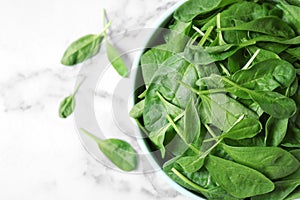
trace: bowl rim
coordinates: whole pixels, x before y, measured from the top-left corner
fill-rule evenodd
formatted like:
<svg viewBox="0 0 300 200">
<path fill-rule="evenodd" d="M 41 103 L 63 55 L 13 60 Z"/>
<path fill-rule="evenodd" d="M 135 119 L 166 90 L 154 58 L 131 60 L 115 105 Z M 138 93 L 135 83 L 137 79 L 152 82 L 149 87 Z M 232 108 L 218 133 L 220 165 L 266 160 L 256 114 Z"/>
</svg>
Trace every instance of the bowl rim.
<svg viewBox="0 0 300 200">
<path fill-rule="evenodd" d="M 132 80 L 131 90 L 135 92 L 136 78 L 138 75 L 138 70 L 141 57 L 146 49 L 146 48 L 151 41 L 152 38 L 155 34 L 157 30 L 156 29 L 160 27 L 174 12 L 177 9 L 184 3 L 188 0 L 181 0 L 174 5 L 165 12 L 153 25 L 154 30 L 150 33 L 143 46 L 137 53 L 133 62 L 131 70 L 131 71 L 135 73 L 131 75 L 134 77 L 133 82 Z M 141 138 L 137 138 L 137 142 L 142 151 L 144 152 L 148 160 L 154 169 L 160 169 L 160 170 L 156 172 L 159 176 L 163 177 L 164 180 L 174 189 L 183 195 L 190 198 L 197 200 L 204 200 L 203 198 L 197 195 L 185 188 L 176 183 L 173 179 L 166 175 L 150 152 L 143 137 L 140 137 Z M 134 106 L 135 99 L 135 95 L 134 94 L 130 100 L 129 105 L 130 107 Z M 140 136 L 143 134 L 137 125 L 135 131 L 140 134 Z"/>
</svg>

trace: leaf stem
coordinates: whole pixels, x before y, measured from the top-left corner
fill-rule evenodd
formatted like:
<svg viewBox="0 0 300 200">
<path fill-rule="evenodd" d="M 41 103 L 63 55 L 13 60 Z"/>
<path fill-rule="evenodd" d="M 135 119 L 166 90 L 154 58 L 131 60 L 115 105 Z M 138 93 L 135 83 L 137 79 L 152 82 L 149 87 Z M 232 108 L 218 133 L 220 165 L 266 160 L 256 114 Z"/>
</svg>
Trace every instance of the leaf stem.
<svg viewBox="0 0 300 200">
<path fill-rule="evenodd" d="M 218 13 L 217 16 L 217 30 L 219 42 L 219 45 L 223 45 L 226 44 L 226 43 L 223 38 L 222 33 L 220 29 L 221 29 L 221 13 Z"/>
<path fill-rule="evenodd" d="M 202 36 L 206 35 L 205 34 L 205 33 L 200 30 L 199 28 L 194 25 L 191 27 Z M 209 42 L 213 42 L 213 41 L 208 35 L 207 39 Z"/>
<path fill-rule="evenodd" d="M 199 43 L 199 46 L 203 46 L 205 44 L 206 40 L 208 40 L 209 37 L 214 27 L 212 26 L 210 26 L 207 30 L 205 34 L 202 38 Z"/>
<path fill-rule="evenodd" d="M 200 192 L 209 192 L 209 190 L 201 187 L 193 182 L 187 178 L 176 169 L 174 168 L 171 169 L 173 173 L 177 176 L 183 181 L 189 185 L 193 188 Z"/>
<path fill-rule="evenodd" d="M 199 159 L 205 158 L 220 142 L 224 139 L 219 139 L 217 142 L 206 151 L 200 155 Z"/>
<path fill-rule="evenodd" d="M 217 138 L 212 138 L 206 139 L 203 141 L 204 143 L 214 141 L 218 141 L 219 139 L 219 137 L 215 137 Z"/>
<path fill-rule="evenodd" d="M 107 33 L 106 32 L 107 28 L 106 30 L 105 27 L 107 24 L 107 18 L 106 9 L 103 8 L 102 17 L 103 29 L 105 29 L 105 30 L 103 34 L 106 40 L 107 37 Z"/>
<path fill-rule="evenodd" d="M 167 115 L 167 118 L 172 127 L 173 127 L 182 140 L 186 143 L 185 144 L 197 154 L 198 154 L 202 153 L 195 147 L 191 144 L 188 143 L 184 137 L 182 133 L 177 126 L 173 120 L 170 116 L 171 115 Z"/>
<path fill-rule="evenodd" d="M 256 50 L 256 51 L 246 64 L 242 69 L 243 70 L 244 70 L 248 69 L 253 62 L 254 60 L 257 56 L 261 50 L 259 49 Z"/>
<path fill-rule="evenodd" d="M 145 126 L 144 128 L 138 119 L 135 119 L 136 122 L 138 126 L 142 131 L 142 132 L 148 136 L 149 134 L 149 133 L 145 128 Z"/>
<path fill-rule="evenodd" d="M 202 96 L 200 95 L 205 95 L 219 93 L 223 93 L 227 92 L 225 88 L 220 88 L 205 90 L 199 91 L 195 89 L 187 84 L 179 80 L 177 80 L 177 82 L 185 87 L 194 93 L 199 95 Z"/>
<path fill-rule="evenodd" d="M 178 116 L 174 118 L 174 122 L 176 122 L 183 117 L 185 112 L 182 112 L 182 113 L 178 115 Z"/>
<path fill-rule="evenodd" d="M 145 91 L 141 93 L 138 97 L 139 99 L 143 99 L 146 95 L 147 91 L 147 88 Z"/>
<path fill-rule="evenodd" d="M 205 125 L 205 126 L 208 131 L 213 138 L 217 138 L 216 134 L 214 132 L 211 128 L 211 127 L 206 124 Z"/>
<path fill-rule="evenodd" d="M 96 142 L 97 142 L 97 144 L 101 143 L 103 141 L 97 137 L 86 130 L 82 128 L 80 128 L 80 131 L 87 135 L 87 136 L 91 138 Z"/>
<path fill-rule="evenodd" d="M 219 63 L 220 66 L 223 71 L 228 77 L 231 76 L 231 75 L 228 70 L 223 64 L 224 63 Z"/>
<path fill-rule="evenodd" d="M 229 84 L 234 88 L 234 87 L 239 89 L 247 93 L 252 93 L 252 90 L 250 90 L 241 86 L 240 86 L 234 82 L 227 78 L 222 76 L 223 77 L 221 77 L 223 81 L 227 82 Z"/>
<path fill-rule="evenodd" d="M 195 89 L 189 85 L 179 80 L 176 80 L 177 82 L 185 87 L 194 93 L 199 94 L 199 91 Z"/>
<path fill-rule="evenodd" d="M 79 89 L 83 83 L 85 81 L 86 77 L 84 77 L 83 80 L 80 81 L 80 82 L 76 87 L 72 95 L 73 98 L 77 93 Z"/>
<path fill-rule="evenodd" d="M 110 20 L 107 24 L 106 23 L 104 27 L 98 35 L 98 38 L 100 36 L 104 36 L 106 40 L 107 36 L 106 30 L 112 25 L 112 23 Z"/>
<path fill-rule="evenodd" d="M 227 92 L 225 88 L 215 88 L 217 89 L 212 89 L 200 91 L 197 93 L 200 95 L 206 95 L 220 93 L 226 93 Z"/>
</svg>

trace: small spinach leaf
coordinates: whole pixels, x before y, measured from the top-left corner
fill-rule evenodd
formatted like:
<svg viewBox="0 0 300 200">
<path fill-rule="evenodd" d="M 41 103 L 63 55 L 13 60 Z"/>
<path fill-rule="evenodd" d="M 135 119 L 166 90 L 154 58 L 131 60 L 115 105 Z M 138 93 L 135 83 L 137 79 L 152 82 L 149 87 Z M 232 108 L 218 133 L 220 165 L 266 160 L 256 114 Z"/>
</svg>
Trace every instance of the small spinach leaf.
<svg viewBox="0 0 300 200">
<path fill-rule="evenodd" d="M 81 129 L 81 131 L 94 140 L 97 144 L 100 150 L 105 154 L 107 158 L 119 168 L 124 171 L 131 171 L 137 168 L 137 155 L 134 149 L 126 142 L 122 140 L 116 139 L 110 139 L 102 140 L 93 135 L 87 131 L 83 129 Z"/>
<path fill-rule="evenodd" d="M 112 65 L 118 73 L 120 75 L 123 77 L 127 77 L 129 72 L 128 71 L 124 62 L 122 59 L 120 54 L 116 48 L 106 40 L 106 52 L 109 60 Z"/>
</svg>

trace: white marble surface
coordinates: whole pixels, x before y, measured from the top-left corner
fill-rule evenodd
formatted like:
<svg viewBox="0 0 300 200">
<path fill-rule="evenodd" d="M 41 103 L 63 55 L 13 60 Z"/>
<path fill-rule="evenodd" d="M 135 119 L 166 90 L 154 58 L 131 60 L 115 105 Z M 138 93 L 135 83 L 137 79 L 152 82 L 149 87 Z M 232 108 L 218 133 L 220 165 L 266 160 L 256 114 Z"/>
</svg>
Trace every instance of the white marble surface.
<svg viewBox="0 0 300 200">
<path fill-rule="evenodd" d="M 107 1 L 83 0 L 11 0 L 9 1 L 0 1 L 0 55 L 1 59 L 0 88 L 0 119 L 1 127 L 0 152 L 0 199 L 11 200 L 43 200 L 52 199 L 61 200 L 70 199 L 75 200 L 86 199 L 90 200 L 97 199 L 158 199 L 165 200 L 169 199 L 184 200 L 188 199 L 175 191 L 155 173 L 135 175 L 117 172 L 98 163 L 83 149 L 75 130 L 73 117 L 63 120 L 58 117 L 57 113 L 58 105 L 62 98 L 72 91 L 80 67 L 72 68 L 63 67 L 59 62 L 66 47 L 73 40 L 88 33 L 96 33 L 101 27 L 101 10 L 105 7 L 114 23 L 112 29 L 116 32 L 126 29 L 134 29 L 149 26 L 168 8 L 174 4 L 177 0 L 111 0 Z"/>
</svg>

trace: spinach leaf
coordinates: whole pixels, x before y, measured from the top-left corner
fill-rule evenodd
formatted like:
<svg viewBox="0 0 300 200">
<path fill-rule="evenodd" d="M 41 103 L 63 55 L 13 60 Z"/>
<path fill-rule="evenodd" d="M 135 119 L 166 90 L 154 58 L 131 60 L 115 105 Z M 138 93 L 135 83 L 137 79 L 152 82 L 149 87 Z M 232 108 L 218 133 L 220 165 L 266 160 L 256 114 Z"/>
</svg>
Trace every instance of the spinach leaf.
<svg viewBox="0 0 300 200">
<path fill-rule="evenodd" d="M 224 94 L 214 94 L 207 96 L 205 95 L 201 96 L 202 102 L 201 102 L 199 110 L 200 110 L 200 114 L 201 122 L 205 124 L 211 124 L 226 132 L 228 130 L 229 130 L 241 115 L 245 115 L 249 117 L 257 118 L 257 115 L 253 112 L 252 111 L 245 107 L 237 101 L 231 98 Z"/>
<path fill-rule="evenodd" d="M 223 145 L 224 150 L 237 162 L 239 163 L 257 170 L 264 174 L 271 179 L 276 179 L 284 177 L 293 173 L 298 169 L 300 165 L 298 160 L 288 152 L 278 147 L 234 147 Z"/>
<path fill-rule="evenodd" d="M 130 117 L 134 118 L 138 119 L 136 118 L 142 117 L 144 109 L 145 104 L 145 100 L 144 99 L 142 100 L 133 106 L 129 113 Z"/>
<path fill-rule="evenodd" d="M 266 129 L 265 127 L 266 133 L 265 142 L 267 146 L 279 146 L 282 141 L 284 138 L 287 132 L 288 125 L 289 119 L 278 119 L 271 117 L 270 117 L 267 122 L 266 125 Z"/>
<path fill-rule="evenodd" d="M 295 57 L 299 60 L 300 60 L 300 47 L 297 47 L 293 48 L 289 48 L 285 51 Z"/>
<path fill-rule="evenodd" d="M 75 107 L 75 96 L 77 93 L 84 80 L 83 80 L 76 86 L 75 90 L 72 95 L 69 96 L 63 99 L 60 104 L 59 109 L 59 117 L 62 118 L 66 118 L 71 115 L 74 111 Z"/>
<path fill-rule="evenodd" d="M 287 97 L 276 92 L 268 91 L 259 91 L 251 90 L 244 88 L 224 77 L 221 78 L 228 84 L 232 85 L 233 87 L 225 89 L 228 91 L 240 97 L 241 98 L 247 98 L 247 94 L 245 97 L 245 92 L 249 95 L 252 100 L 259 104 L 262 109 L 267 113 L 272 116 L 279 119 L 289 118 L 295 114 L 296 110 L 296 106 L 295 102 L 291 99 Z"/>
<path fill-rule="evenodd" d="M 211 181 L 211 176 L 209 176 L 208 172 L 204 169 L 198 172 L 187 174 L 189 177 L 194 179 L 193 182 L 195 184 L 188 184 L 193 181 L 188 180 L 188 181 L 185 180 L 189 178 L 186 178 L 183 180 L 175 174 L 173 168 L 177 169 L 179 168 L 177 163 L 178 157 L 175 157 L 164 163 L 163 168 L 164 172 L 176 182 L 181 185 L 193 191 L 195 191 L 200 193 L 204 191 L 207 191 L 218 186 L 216 184 L 212 179 Z M 192 187 L 196 185 L 197 185 L 195 189 L 195 187 Z M 199 190 L 199 188 L 201 188 L 200 191 Z"/>
<path fill-rule="evenodd" d="M 295 79 L 296 75 L 294 67 L 288 62 L 283 60 L 275 59 L 269 59 L 264 61 L 260 62 L 247 70 L 241 70 L 235 73 L 231 78 L 234 82 L 240 85 L 249 89 L 257 90 L 262 91 L 272 91 L 280 86 L 284 87 L 288 87 Z"/>
<path fill-rule="evenodd" d="M 256 41 L 252 40 L 253 41 L 250 40 L 245 42 L 238 45 L 228 45 L 224 44 L 224 46 L 216 48 L 205 47 L 190 45 L 185 48 L 184 52 L 184 56 L 186 60 L 195 65 L 207 65 L 217 61 L 221 61 L 224 60 L 233 55 L 238 51 L 244 47 L 252 45 L 256 43 Z M 230 50 L 224 51 L 221 50 L 228 49 Z M 213 53 L 208 53 L 211 52 Z"/>
<path fill-rule="evenodd" d="M 129 72 L 128 71 L 124 62 L 121 57 L 120 53 L 118 51 L 111 43 L 106 40 L 106 50 L 108 58 L 110 62 L 115 69 L 118 73 L 119 75 L 123 77 L 127 77 Z"/>
<path fill-rule="evenodd" d="M 94 140 L 97 144 L 100 150 L 105 154 L 107 158 L 119 168 L 124 171 L 131 171 L 137 168 L 137 156 L 135 150 L 126 142 L 122 140 L 116 139 L 110 139 L 102 140 L 93 135 L 87 131 L 83 129 L 81 129 L 81 131 Z"/>
<path fill-rule="evenodd" d="M 279 119 L 283 119 L 288 118 L 294 115 L 296 111 L 296 106 L 295 102 L 291 99 L 280 94 L 276 92 L 251 92 L 250 95 L 253 100 L 258 103 L 263 110 L 267 113 L 275 118 Z"/>
<path fill-rule="evenodd" d="M 205 163 L 205 166 L 211 175 L 221 187 L 225 189 L 228 193 L 237 198 L 244 198 L 266 193 L 270 192 L 274 189 L 274 185 L 272 181 L 267 178 L 259 172 L 253 169 L 237 163 L 227 160 L 210 155 Z"/>
<path fill-rule="evenodd" d="M 60 62 L 64 65 L 68 66 L 72 66 L 76 64 L 80 63 L 90 58 L 98 53 L 102 42 L 104 37 L 104 32 L 110 27 L 111 23 L 108 23 L 100 33 L 96 35 L 92 34 L 87 35 L 80 38 L 72 43 L 67 49 L 64 53 L 63 57 Z"/>
<path fill-rule="evenodd" d="M 151 49 L 144 53 L 141 58 L 141 65 L 144 82 L 146 85 L 147 86 L 150 84 L 153 77 L 156 71 L 159 69 L 160 65 L 170 57 L 171 57 L 172 53 L 169 51 L 165 50 L 163 46 L 158 46 L 156 47 Z"/>
<path fill-rule="evenodd" d="M 291 180 L 293 181 L 279 181 L 275 182 L 275 190 L 271 192 L 266 194 L 253 197 L 251 198 L 254 200 L 260 200 L 271 199 L 282 200 L 286 199 L 286 197 L 294 191 L 300 184 L 300 182 L 295 180 Z"/>
<path fill-rule="evenodd" d="M 244 22 L 248 22 L 254 20 L 252 19 L 260 18 L 266 16 L 266 14 L 262 7 L 255 3 L 256 2 L 241 1 L 241 2 L 233 4 L 227 9 L 221 12 L 221 26 L 224 27 L 230 27 L 234 24 L 232 24 L 233 19 L 238 20 Z M 216 26 L 216 17 L 214 17 L 206 24 L 201 28 L 201 30 L 205 30 L 210 26 Z M 228 36 L 232 38 L 232 35 Z M 225 37 L 226 39 L 226 34 Z"/>
<path fill-rule="evenodd" d="M 300 172 L 299 168 L 296 172 L 280 180 L 275 182 L 275 190 L 267 194 L 262 195 L 254 197 L 252 198 L 256 200 L 269 199 L 278 199 L 282 200 L 287 198 L 286 197 L 294 191 L 299 185 L 300 187 Z"/>
<path fill-rule="evenodd" d="M 166 150 L 164 144 L 165 136 L 167 131 L 171 126 L 171 124 L 166 124 L 166 125 L 155 131 L 151 132 L 150 131 L 149 138 L 154 145 L 159 149 L 161 153 L 161 157 L 164 158 L 165 156 Z"/>
<path fill-rule="evenodd" d="M 262 129 L 262 124 L 257 119 L 253 118 L 245 118 L 240 121 L 232 126 L 225 134 L 221 135 L 221 138 L 226 138 L 234 140 L 239 140 L 249 138 L 251 138 L 258 134 Z"/>
<path fill-rule="evenodd" d="M 182 51 L 186 45 L 186 44 L 190 38 L 188 36 L 191 31 L 192 23 L 190 22 L 186 23 L 176 20 L 174 24 L 169 27 L 169 31 L 164 38 L 166 42 L 165 49 L 173 53 L 177 53 L 182 52 Z"/>
<path fill-rule="evenodd" d="M 160 70 L 155 73 L 152 83 L 150 84 L 145 97 L 145 105 L 143 118 L 145 125 L 146 129 L 150 131 L 150 132 L 155 131 L 167 124 L 166 115 L 169 114 L 173 117 L 171 113 L 169 113 L 157 95 L 157 91 L 169 102 L 174 105 L 180 108 L 185 108 L 193 94 L 192 92 L 179 84 L 176 80 L 181 80 L 185 81 L 193 87 L 195 82 L 198 77 L 194 67 L 188 63 L 181 57 L 178 55 L 176 55 L 171 57 L 161 66 Z"/>
<path fill-rule="evenodd" d="M 288 129 L 286 136 L 282 142 L 281 145 L 285 147 L 289 147 L 300 148 L 300 129 L 296 127 L 294 127 L 296 126 L 290 123 Z"/>
<path fill-rule="evenodd" d="M 236 2 L 238 2 L 238 0 L 226 0 L 228 1 L 222 0 L 189 0 L 177 9 L 174 14 L 174 18 L 180 21 L 187 22 L 189 22 L 193 20 L 196 16 L 207 13 L 218 8 L 221 8 Z"/>
<path fill-rule="evenodd" d="M 300 7 L 298 6 L 290 5 L 286 3 L 280 2 L 278 5 L 278 6 L 284 13 L 283 20 L 287 22 L 287 23 L 292 25 L 292 26 L 297 32 L 297 34 L 300 34 L 300 18 L 299 20 Z"/>
<path fill-rule="evenodd" d="M 198 171 L 204 164 L 204 162 L 205 158 L 202 158 L 198 156 L 185 156 L 187 157 L 182 157 L 180 158 L 176 161 L 179 166 L 182 167 L 183 170 L 188 173 L 192 173 Z"/>
<path fill-rule="evenodd" d="M 184 173 L 179 171 L 175 168 L 170 168 L 168 165 L 169 170 L 168 171 L 168 175 L 178 183 L 196 192 L 203 194 L 206 198 L 211 199 L 237 200 L 233 196 L 229 195 L 225 190 L 215 183 L 215 182 L 204 168 L 202 168 L 199 172 L 191 173 Z"/>
<path fill-rule="evenodd" d="M 184 127 L 183 132 L 183 136 L 187 142 L 188 143 L 192 143 L 195 139 L 200 137 L 201 125 L 201 124 L 198 112 L 195 104 L 193 98 L 191 98 L 185 110 L 183 120 Z"/>
<path fill-rule="evenodd" d="M 261 91 L 251 90 L 243 87 L 239 85 L 225 77 L 213 74 L 207 79 L 206 79 L 209 84 L 215 83 L 216 89 L 211 89 L 202 91 L 198 91 L 191 88 L 186 85 L 185 86 L 191 89 L 191 90 L 199 95 L 229 92 L 241 98 L 246 99 L 251 99 L 257 103 L 261 108 L 263 110 L 270 115 L 276 118 L 280 119 L 289 118 L 295 114 L 297 109 L 294 100 L 291 99 L 279 93 L 270 91 Z"/>
<path fill-rule="evenodd" d="M 69 116 L 74 112 L 75 106 L 75 100 L 74 95 L 71 95 L 63 99 L 61 103 L 60 102 L 59 113 L 59 117 L 63 118 L 67 118 Z"/>
<path fill-rule="evenodd" d="M 257 32 L 273 36 L 287 38 L 292 38 L 296 35 L 295 34 L 294 30 L 287 24 L 279 18 L 278 17 L 268 16 L 270 17 L 265 17 L 256 19 L 252 21 L 238 25 L 234 27 L 221 28 L 220 30 L 223 31 L 250 31 Z"/>
<path fill-rule="evenodd" d="M 62 64 L 68 66 L 72 66 L 76 64 L 80 63 L 93 56 L 97 54 L 100 48 L 100 45 L 103 39 L 103 35 L 96 35 L 90 34 L 80 38 L 74 42 L 69 46 L 65 52 L 61 61 Z"/>
</svg>

